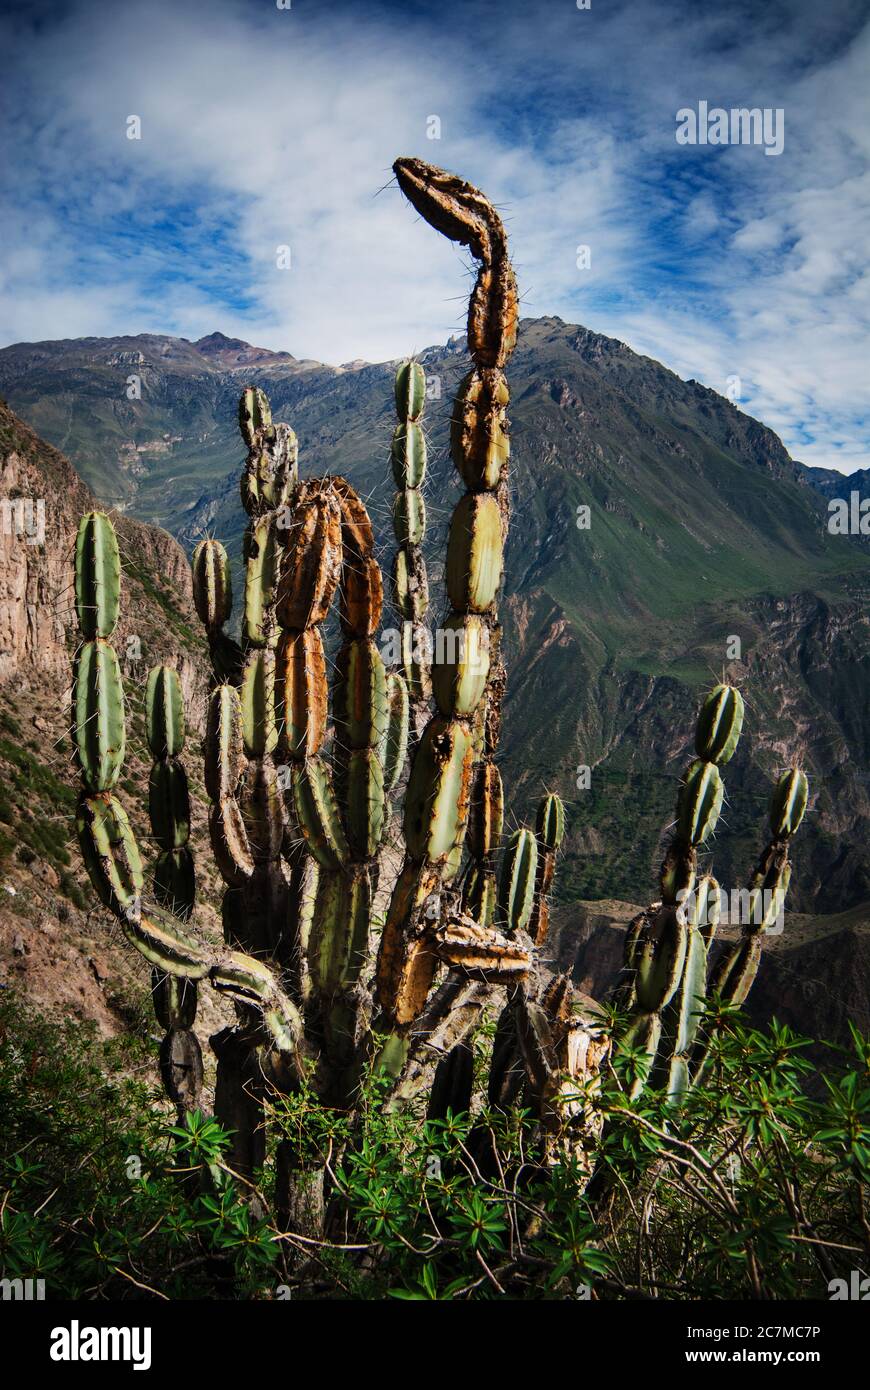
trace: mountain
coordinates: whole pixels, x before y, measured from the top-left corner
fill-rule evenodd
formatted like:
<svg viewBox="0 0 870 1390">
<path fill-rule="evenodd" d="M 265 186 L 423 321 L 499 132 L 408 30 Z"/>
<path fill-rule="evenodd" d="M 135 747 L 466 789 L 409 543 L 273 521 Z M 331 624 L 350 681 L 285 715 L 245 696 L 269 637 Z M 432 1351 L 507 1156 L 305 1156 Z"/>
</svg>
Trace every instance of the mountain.
<svg viewBox="0 0 870 1390">
<path fill-rule="evenodd" d="M 857 470 L 847 476 L 836 470 L 800 464 L 800 476 L 823 496 L 829 499 L 836 498 L 848 499 L 852 491 L 858 491 L 862 498 L 870 497 L 870 469 Z"/>
<path fill-rule="evenodd" d="M 92 338 L 16 345 L 0 351 L 0 394 L 45 439 L 69 456 L 85 481 L 108 503 L 177 533 L 191 524 L 190 514 L 221 487 L 240 454 L 236 417 L 239 383 L 252 374 L 268 386 L 274 377 L 304 390 L 319 389 L 336 374 L 336 369 L 261 349 L 215 332 L 195 343 L 158 334 L 106 339 Z"/>
<path fill-rule="evenodd" d="M 806 912 L 842 912 L 870 898 L 870 702 L 867 698 L 870 612 L 870 547 L 865 539 L 829 535 L 825 495 L 772 432 L 719 395 L 617 342 L 555 318 L 522 321 L 518 349 L 510 365 L 513 502 L 504 611 L 510 681 L 503 736 L 503 765 L 513 819 L 527 815 L 544 784 L 568 801 L 570 831 L 559 879 L 564 899 L 646 898 L 652 885 L 701 689 L 726 671 L 748 697 L 745 735 L 728 772 L 727 829 L 712 846 L 712 867 L 728 887 L 740 885 L 760 842 L 770 778 L 796 759 L 811 773 L 811 811 L 795 845 L 792 905 Z M 388 558 L 393 364 L 351 363 L 336 369 L 213 334 L 196 342 L 157 336 L 17 345 L 0 351 L 0 389 L 19 413 L 70 457 L 99 496 L 171 531 L 189 548 L 206 527 L 239 553 L 243 521 L 237 482 L 242 450 L 235 423 L 239 388 L 250 379 L 268 390 L 275 414 L 296 428 L 303 473 L 343 472 L 367 495 Z M 427 414 L 430 448 L 427 549 L 432 577 L 438 578 L 449 514 L 459 491 L 446 449 L 452 396 L 468 362 L 463 339 L 421 353 L 432 389 Z M 591 789 L 578 789 L 578 767 L 591 767 Z M 131 375 L 140 378 L 141 400 L 126 398 Z M 584 506 L 590 507 L 590 529 L 578 528 Z"/>
</svg>

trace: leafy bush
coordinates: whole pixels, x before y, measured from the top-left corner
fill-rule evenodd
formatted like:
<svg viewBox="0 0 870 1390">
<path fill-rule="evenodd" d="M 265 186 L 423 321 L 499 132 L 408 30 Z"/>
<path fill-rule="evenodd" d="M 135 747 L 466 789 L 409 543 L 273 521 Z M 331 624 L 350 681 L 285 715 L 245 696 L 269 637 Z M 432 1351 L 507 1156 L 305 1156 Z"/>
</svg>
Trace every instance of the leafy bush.
<svg viewBox="0 0 870 1390">
<path fill-rule="evenodd" d="M 85 1025 L 44 1021 L 10 992 L 0 997 L 0 1264 L 6 1277 L 43 1277 L 48 1298 L 331 1297 L 433 1299 L 623 1297 L 825 1298 L 830 1280 L 865 1265 L 868 1257 L 867 1201 L 870 1176 L 870 1044 L 855 1033 L 852 1054 L 831 1054 L 839 1070 L 820 1101 L 806 1095 L 808 1042 L 775 1025 L 766 1036 L 727 1014 L 706 1077 L 678 1112 L 653 1090 L 629 1103 L 626 1088 L 640 1058 L 619 1052 L 597 1099 L 605 1124 L 600 1165 L 589 1185 L 580 1154 L 551 1169 L 541 1165 L 533 1124 L 522 1110 L 431 1120 L 383 1108 L 381 1082 L 371 1077 L 355 1119 L 323 1109 L 308 1092 L 270 1098 L 270 1118 L 297 1163 L 325 1171 L 328 1196 L 327 1240 L 320 1244 L 280 1227 L 261 1194 L 265 1184 L 237 1179 L 226 1166 L 228 1137 L 215 1121 L 194 1112 L 179 1125 L 150 1083 L 153 1062 L 143 1041 L 103 1042 Z"/>
</svg>

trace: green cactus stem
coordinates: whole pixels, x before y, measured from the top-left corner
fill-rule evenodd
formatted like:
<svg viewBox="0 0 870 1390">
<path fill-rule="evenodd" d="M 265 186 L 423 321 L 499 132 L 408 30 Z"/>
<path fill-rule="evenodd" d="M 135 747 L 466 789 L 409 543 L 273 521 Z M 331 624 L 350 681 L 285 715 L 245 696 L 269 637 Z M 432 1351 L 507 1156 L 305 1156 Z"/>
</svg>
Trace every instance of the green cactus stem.
<svg viewBox="0 0 870 1390">
<path fill-rule="evenodd" d="M 111 638 L 117 624 L 120 601 L 120 556 L 114 528 L 109 517 L 104 512 L 94 511 L 82 518 L 78 530 L 75 551 L 75 601 L 77 618 L 82 637 L 87 640 Z"/>
<path fill-rule="evenodd" d="M 407 1018 L 412 999 L 421 1010 L 425 1001 L 424 982 L 435 978 L 431 955 L 418 915 L 424 903 L 415 904 L 400 926 L 396 908 L 404 899 L 406 884 L 437 868 L 437 880 L 449 884 L 460 866 L 471 804 L 475 764 L 494 760 L 504 676 L 496 639 L 496 598 L 502 581 L 504 544 L 509 514 L 506 470 L 508 389 L 502 370 L 516 339 L 517 293 L 502 223 L 490 202 L 463 180 L 416 159 L 400 159 L 393 165 L 400 188 L 419 213 L 445 236 L 469 247 L 481 266 L 469 307 L 468 338 L 475 369 L 482 374 L 480 388 L 463 385 L 455 405 L 452 438 L 455 465 L 469 489 L 456 505 L 450 525 L 446 566 L 446 587 L 453 612 L 445 630 L 475 638 L 475 647 L 485 650 L 485 659 L 471 663 L 466 652 L 437 657 L 432 679 L 438 708 L 416 745 L 408 784 L 403 825 L 407 860 L 396 886 L 382 941 L 377 972 L 377 996 L 390 1027 Z M 408 415 L 394 451 L 394 477 L 403 484 L 397 536 L 406 553 L 394 568 L 397 605 L 406 618 L 406 646 L 414 640 L 418 616 L 411 604 L 414 555 L 407 553 L 410 529 L 406 520 L 408 488 L 418 470 L 415 437 Z M 401 418 L 405 401 L 419 402 L 422 372 L 409 363 L 400 370 L 396 393 Z M 489 866 L 478 872 L 475 909 L 486 919 L 493 899 Z M 406 660 L 405 671 L 413 699 L 417 673 Z"/>
<path fill-rule="evenodd" d="M 390 456 L 393 475 L 397 490 L 393 511 L 394 532 L 398 543 L 393 566 L 393 601 L 402 621 L 409 627 L 408 642 L 403 645 L 403 672 L 411 700 L 412 735 L 415 742 L 425 723 L 431 690 L 428 631 L 424 626 L 429 600 L 428 578 L 422 548 L 426 527 L 426 512 L 422 489 L 426 477 L 427 455 L 426 440 L 421 422 L 426 402 L 426 381 L 423 366 L 410 358 L 399 365 L 395 381 L 395 398 L 398 421 L 393 434 Z"/>
</svg>

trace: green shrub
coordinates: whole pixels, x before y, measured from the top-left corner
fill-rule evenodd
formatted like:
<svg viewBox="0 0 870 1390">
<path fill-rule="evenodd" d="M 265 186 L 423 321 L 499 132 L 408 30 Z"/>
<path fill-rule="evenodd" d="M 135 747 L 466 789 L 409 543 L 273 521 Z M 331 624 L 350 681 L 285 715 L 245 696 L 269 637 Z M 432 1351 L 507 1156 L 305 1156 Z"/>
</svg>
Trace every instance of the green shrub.
<svg viewBox="0 0 870 1390">
<path fill-rule="evenodd" d="M 426 1121 L 410 1112 L 384 1112 L 378 1079 L 370 1078 L 356 1119 L 323 1109 L 308 1091 L 271 1098 L 271 1127 L 309 1169 L 320 1161 L 328 1172 L 327 1240 L 316 1246 L 281 1228 L 261 1196 L 265 1183 L 244 1184 L 225 1168 L 227 1134 L 198 1112 L 178 1125 L 154 1088 L 137 1079 L 154 1071 L 148 1045 L 139 1039 L 104 1042 L 86 1025 L 48 1022 L 8 991 L 0 996 L 0 1264 L 6 1277 L 45 1277 L 47 1297 L 332 1297 L 426 1299 L 551 1298 L 656 1296 L 666 1298 L 826 1298 L 829 1280 L 847 1276 L 862 1257 L 870 1168 L 870 1044 L 855 1034 L 852 1055 L 832 1053 L 839 1069 L 821 1101 L 806 1095 L 808 1042 L 777 1026 L 764 1036 L 729 1014 L 714 1049 L 709 1076 L 677 1111 L 653 1090 L 629 1103 L 626 1087 L 640 1059 L 619 1052 L 597 1099 L 605 1126 L 600 1165 L 588 1190 L 582 1164 L 568 1155 L 557 1167 L 541 1167 L 534 1126 L 520 1110 Z"/>
</svg>

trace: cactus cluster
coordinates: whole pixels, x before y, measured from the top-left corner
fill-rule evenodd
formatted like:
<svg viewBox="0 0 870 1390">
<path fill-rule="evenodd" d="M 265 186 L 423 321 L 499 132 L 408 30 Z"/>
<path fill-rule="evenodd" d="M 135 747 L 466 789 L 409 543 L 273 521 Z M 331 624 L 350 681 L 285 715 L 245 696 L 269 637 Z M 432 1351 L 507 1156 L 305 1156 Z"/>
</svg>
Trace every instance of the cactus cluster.
<svg viewBox="0 0 870 1390">
<path fill-rule="evenodd" d="M 430 599 L 424 558 L 426 443 L 422 426 L 426 381 L 420 362 L 402 362 L 394 383 L 398 419 L 391 445 L 397 549 L 391 580 L 404 635 L 397 669 L 388 669 L 377 642 L 384 588 L 369 516 L 354 488 L 342 477 L 299 478 L 297 439 L 256 385 L 242 393 L 238 418 L 247 453 L 240 493 L 249 518 L 244 540 L 245 581 L 238 642 L 227 630 L 233 603 L 228 554 L 215 538 L 201 540 L 192 560 L 194 601 L 208 641 L 213 671 L 203 746 L 211 848 L 225 886 L 222 908 L 223 945 L 210 945 L 197 927 L 181 688 L 177 671 L 155 666 L 146 689 L 150 820 L 157 858 L 147 907 L 137 841 L 115 788 L 124 757 L 124 692 L 111 638 L 118 620 L 122 569 L 111 520 L 97 511 L 82 519 L 76 547 L 76 605 L 82 641 L 75 663 L 72 734 L 82 784 L 76 819 L 83 859 L 97 893 L 153 970 L 155 1008 L 165 1031 L 160 1063 L 167 1092 L 181 1107 L 197 1101 L 203 1065 L 193 1028 L 199 982 L 206 980 L 235 1003 L 236 1022 L 210 1039 L 217 1058 L 216 1113 L 233 1130 L 233 1167 L 250 1174 L 264 1158 L 265 1090 L 293 1091 L 304 1079 L 328 1106 L 352 1108 L 362 1068 L 370 1060 L 384 1073 L 394 1105 L 428 1092 L 430 1115 L 470 1107 L 473 1079 L 471 1041 L 485 1009 L 499 1013 L 487 1092 L 493 1106 L 522 1101 L 534 1109 L 553 1162 L 570 1153 L 589 1169 L 599 1132 L 594 1093 L 611 1045 L 602 1010 L 544 967 L 556 857 L 565 832 L 564 806 L 553 792 L 542 798 L 534 829 L 521 827 L 505 840 L 504 792 L 497 760 L 505 676 L 498 611 L 509 517 L 508 361 L 517 337 L 517 290 L 502 223 L 488 200 L 468 183 L 415 159 L 401 159 L 394 166 L 401 190 L 429 224 L 469 249 L 479 266 L 467 317 L 472 368 L 459 386 L 451 422 L 451 456 L 465 489 L 451 516 L 446 561 L 446 610 L 430 671 L 423 629 Z M 621 996 L 630 1020 L 621 1042 L 643 1056 L 637 1089 L 650 1079 L 676 1098 L 701 1074 L 708 1044 L 697 1029 L 720 890 L 709 873 L 698 877 L 698 852 L 714 831 L 724 797 L 721 771 L 736 749 L 744 714 L 740 693 L 723 683 L 710 692 L 700 712 L 693 759 L 680 783 L 674 832 L 660 871 L 661 899 L 631 924 Z M 754 975 L 772 893 L 779 904 L 789 884 L 788 845 L 806 806 L 806 778 L 792 769 L 775 789 L 769 843 L 751 880 L 752 922 L 718 965 L 709 987 L 734 1003 L 743 1000 Z M 300 1159 L 284 1142 L 278 1154 L 279 1210 L 292 1211 Z M 329 681 L 324 625 L 336 609 L 341 642 Z M 388 899 L 377 952 L 374 901 L 379 884 Z M 383 851 L 396 832 L 404 850 L 398 870 Z"/>
<path fill-rule="evenodd" d="M 169 1096 L 183 1109 L 197 1103 L 202 1066 L 199 1044 L 192 1030 L 196 1007 L 196 982 L 208 976 L 217 988 L 256 1012 L 274 1048 L 284 1054 L 290 1069 L 300 1075 L 300 1013 L 268 969 L 240 952 L 215 949 L 192 933 L 187 922 L 194 905 L 193 867 L 189 847 L 190 809 L 186 775 L 178 757 L 184 740 L 184 720 L 178 674 L 162 666 L 151 671 L 146 692 L 146 730 L 153 761 L 148 798 L 152 832 L 159 851 L 154 873 L 153 902 L 143 909 L 144 871 L 136 837 L 123 804 L 114 792 L 125 756 L 125 700 L 119 662 L 111 640 L 118 623 L 121 565 L 115 530 L 107 514 L 92 511 L 80 521 L 75 554 L 76 612 L 82 641 L 74 662 L 70 737 L 82 781 L 76 811 L 76 826 L 82 858 L 99 899 L 120 921 L 123 931 L 153 969 L 155 1010 L 166 1035 L 161 1050 L 161 1073 Z"/>
<path fill-rule="evenodd" d="M 771 811 L 772 837 L 753 875 L 747 896 L 748 916 L 739 941 L 725 950 L 711 975 L 708 969 L 708 952 L 721 917 L 721 886 L 711 874 L 697 875 L 697 852 L 714 833 L 724 800 L 724 785 L 720 770 L 736 752 L 744 721 L 744 703 L 738 689 L 720 682 L 706 697 L 699 713 L 695 737 L 695 757 L 686 770 L 679 786 L 674 832 L 660 871 L 661 899 L 631 922 L 625 940 L 625 978 L 617 993 L 631 1008 L 631 1021 L 622 1040 L 625 1046 L 637 1048 L 647 1061 L 638 1071 L 633 1090 L 637 1095 L 648 1076 L 676 1100 L 702 1075 L 710 1041 L 700 1037 L 700 1025 L 709 992 L 734 1005 L 744 1001 L 754 978 L 761 952 L 761 937 L 781 912 L 789 882 L 788 842 L 800 824 L 807 804 L 807 779 L 798 768 L 785 772 L 774 789 Z"/>
</svg>

